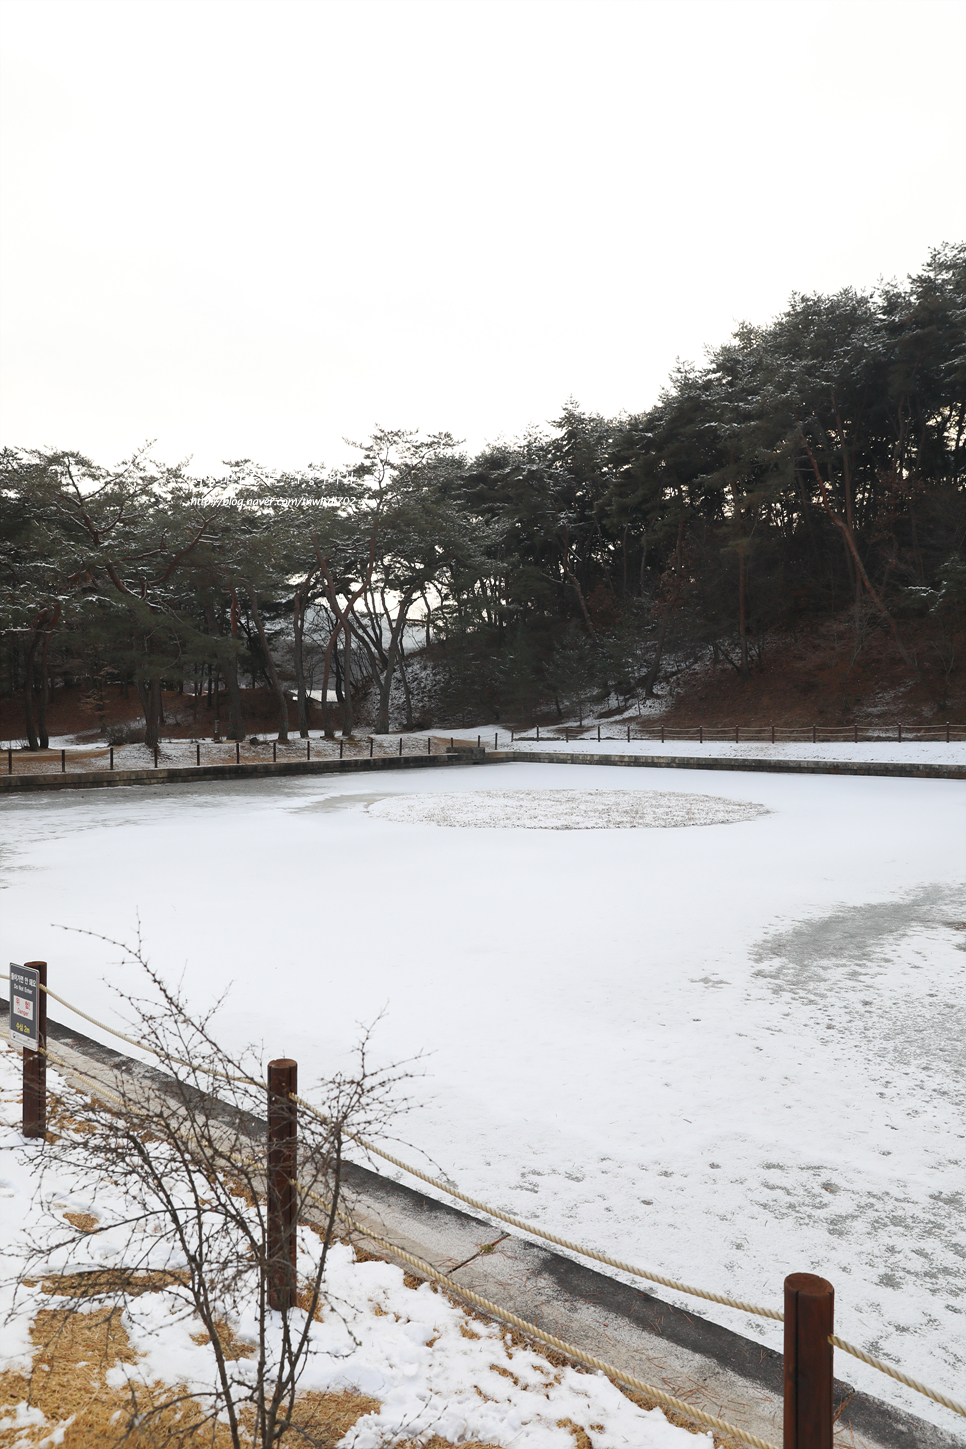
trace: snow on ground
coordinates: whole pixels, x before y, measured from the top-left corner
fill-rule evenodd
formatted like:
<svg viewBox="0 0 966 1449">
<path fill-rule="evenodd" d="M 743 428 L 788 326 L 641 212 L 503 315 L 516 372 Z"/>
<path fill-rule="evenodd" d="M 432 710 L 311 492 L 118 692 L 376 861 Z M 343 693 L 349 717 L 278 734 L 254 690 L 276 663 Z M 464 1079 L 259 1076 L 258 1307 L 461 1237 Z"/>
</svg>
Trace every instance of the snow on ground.
<svg viewBox="0 0 966 1449">
<path fill-rule="evenodd" d="M 542 729 L 540 741 L 535 740 L 531 730 L 525 740 L 492 726 L 444 732 L 449 736 L 475 743 L 478 737 L 486 748 L 511 749 L 515 751 L 659 756 L 664 755 L 704 758 L 911 763 L 966 765 L 966 742 L 881 740 L 862 742 L 778 742 L 773 745 L 768 741 L 736 743 L 732 740 L 706 740 L 671 738 L 665 741 L 634 739 L 632 722 L 632 739 L 607 737 L 624 731 L 624 724 L 606 725 L 602 728 L 602 742 L 598 743 L 595 735 L 581 739 L 548 737 Z"/>
<path fill-rule="evenodd" d="M 400 1122 L 401 1157 L 434 1164 L 465 1190 L 547 1228 L 704 1287 L 779 1306 L 786 1272 L 819 1271 L 836 1285 L 838 1333 L 954 1395 L 966 1372 L 963 1185 L 966 1165 L 966 1043 L 958 1009 L 965 978 L 964 795 L 959 782 L 509 764 L 368 778 L 308 777 L 4 798 L 0 805 L 4 837 L 3 960 L 48 959 L 52 987 L 96 1016 L 122 1022 L 114 989 L 141 987 L 115 947 L 53 929 L 52 921 L 132 940 L 138 915 L 150 959 L 202 1006 L 230 988 L 221 1031 L 231 1046 L 261 1041 L 268 1056 L 296 1056 L 303 1085 L 346 1064 L 362 1023 L 377 1021 L 371 1050 L 384 1061 L 424 1052 L 415 1108 Z M 377 801 L 495 791 L 602 790 L 708 795 L 765 807 L 757 818 L 693 829 L 455 830 L 378 818 Z M 949 1412 L 840 1354 L 839 1376 L 949 1428 Z M 780 1327 L 714 1305 L 675 1298 L 686 1307 L 780 1348 Z"/>
<path fill-rule="evenodd" d="M 640 1410 L 602 1376 L 555 1368 L 536 1353 L 508 1346 L 496 1326 L 473 1320 L 427 1285 L 406 1288 L 402 1269 L 381 1261 L 356 1262 L 350 1247 L 336 1244 L 326 1266 L 325 1291 L 331 1305 L 311 1327 L 312 1349 L 299 1385 L 302 1392 L 356 1390 L 381 1401 L 380 1411 L 365 1415 L 341 1441 L 349 1449 L 377 1449 L 399 1434 L 409 1439 L 428 1432 L 456 1442 L 474 1440 L 521 1449 L 573 1449 L 574 1439 L 560 1419 L 594 1431 L 593 1442 L 603 1449 L 693 1449 L 712 1440 L 670 1425 L 660 1410 Z M 28 1222 L 39 1241 L 69 1241 L 64 1213 L 94 1214 L 100 1232 L 54 1250 L 52 1271 L 79 1272 L 137 1265 L 139 1270 L 177 1270 L 184 1264 L 147 1223 L 141 1236 L 111 1225 L 138 1213 L 139 1204 L 103 1187 L 93 1204 L 64 1167 L 45 1170 L 40 1204 L 31 1170 L 43 1147 L 23 1140 L 19 1131 L 20 1056 L 0 1045 L 0 1255 L 4 1261 L 0 1299 L 5 1348 L 0 1367 L 30 1372 L 29 1324 L 38 1310 L 56 1303 L 36 1285 L 13 1294 L 10 1281 L 24 1265 L 23 1225 Z M 196 1342 L 202 1322 L 184 1315 L 162 1290 L 128 1299 L 122 1321 L 139 1360 L 133 1364 L 118 1362 L 106 1372 L 111 1387 L 162 1382 L 204 1394 L 216 1380 L 215 1358 L 209 1344 Z M 58 1427 L 23 1403 L 0 1406 L 0 1429 L 49 1429 L 56 1444 Z M 299 1233 L 299 1272 L 311 1276 L 320 1246 L 318 1237 L 306 1228 Z M 230 1323 L 238 1340 L 257 1343 L 258 1322 L 252 1308 Z M 238 1381 L 254 1373 L 255 1360 L 240 1358 L 231 1366 Z M 48 1072 L 49 1090 L 72 1098 L 60 1076 Z M 85 1138 L 78 1132 L 72 1145 L 80 1161 L 85 1151 Z"/>
</svg>

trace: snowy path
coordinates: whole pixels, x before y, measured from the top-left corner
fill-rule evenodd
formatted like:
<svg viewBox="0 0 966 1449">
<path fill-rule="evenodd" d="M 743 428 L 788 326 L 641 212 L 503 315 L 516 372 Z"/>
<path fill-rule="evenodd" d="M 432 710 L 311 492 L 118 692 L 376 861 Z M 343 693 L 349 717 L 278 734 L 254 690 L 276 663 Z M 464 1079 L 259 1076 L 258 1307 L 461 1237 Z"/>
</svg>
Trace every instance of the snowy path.
<svg viewBox="0 0 966 1449">
<path fill-rule="evenodd" d="M 267 1055 L 296 1055 L 303 1083 L 344 1063 L 361 1023 L 378 1017 L 373 1046 L 383 1059 L 427 1050 L 415 1108 L 399 1129 L 465 1189 L 520 1215 L 672 1275 L 778 1306 L 786 1271 L 817 1270 L 836 1283 L 839 1333 L 952 1394 L 964 1379 L 964 1042 L 958 1007 L 964 982 L 963 789 L 956 782 L 641 771 L 497 764 L 484 770 L 360 780 L 331 779 L 147 788 L 3 800 L 3 960 L 47 957 L 52 987 L 98 1015 L 114 1012 L 109 982 L 138 985 L 113 948 L 50 928 L 56 921 L 132 940 L 138 912 L 151 959 L 202 1005 L 230 985 L 222 1032 L 234 1042 L 264 1041 Z M 760 803 L 771 813 L 735 824 L 632 830 L 455 829 L 380 819 L 366 807 L 378 797 L 457 790 L 670 790 Z M 838 1362 L 840 1376 L 949 1429 L 950 1414 L 850 1359 Z M 779 1347 L 780 1328 L 707 1304 L 697 1311 Z"/>
</svg>

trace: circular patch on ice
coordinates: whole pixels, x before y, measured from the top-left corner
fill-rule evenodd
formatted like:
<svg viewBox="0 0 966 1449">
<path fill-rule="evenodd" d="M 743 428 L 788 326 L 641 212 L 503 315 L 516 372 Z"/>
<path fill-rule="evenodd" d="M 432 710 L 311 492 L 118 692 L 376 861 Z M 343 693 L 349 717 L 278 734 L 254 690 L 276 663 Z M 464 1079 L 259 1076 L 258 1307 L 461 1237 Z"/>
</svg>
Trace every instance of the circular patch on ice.
<svg viewBox="0 0 966 1449">
<path fill-rule="evenodd" d="M 597 829 L 661 828 L 732 823 L 750 820 L 769 812 L 762 804 L 687 793 L 640 790 L 592 790 L 547 789 L 543 790 L 483 790 L 393 795 L 369 806 L 369 813 L 390 822 L 455 827 L 576 830 Z"/>
</svg>

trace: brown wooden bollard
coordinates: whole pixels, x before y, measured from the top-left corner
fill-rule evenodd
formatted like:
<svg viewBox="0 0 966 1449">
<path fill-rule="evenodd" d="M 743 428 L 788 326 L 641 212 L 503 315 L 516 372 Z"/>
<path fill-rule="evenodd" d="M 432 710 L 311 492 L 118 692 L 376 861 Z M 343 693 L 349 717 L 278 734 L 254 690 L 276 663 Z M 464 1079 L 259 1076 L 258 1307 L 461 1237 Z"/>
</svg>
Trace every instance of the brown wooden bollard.
<svg viewBox="0 0 966 1449">
<path fill-rule="evenodd" d="M 627 743 L 630 744 L 631 736 L 630 726 L 628 723 L 627 728 Z"/>
<path fill-rule="evenodd" d="M 369 752 L 369 757 L 372 758 L 373 757 L 374 743 L 374 737 L 370 735 L 369 739 L 369 743 L 370 747 Z"/>
<path fill-rule="evenodd" d="M 47 964 L 44 960 L 23 963 L 38 972 L 40 986 L 37 1003 L 38 1051 L 24 1047 L 22 1052 L 23 1064 L 23 1089 L 22 1128 L 24 1137 L 45 1139 L 47 1128 L 46 1097 L 46 1004 Z"/>
<path fill-rule="evenodd" d="M 833 1349 L 828 1337 L 833 1333 L 834 1309 L 834 1288 L 826 1279 L 807 1273 L 794 1273 L 785 1278 L 784 1289 L 784 1449 L 833 1449 Z"/>
<path fill-rule="evenodd" d="M 61 769 L 62 773 L 66 773 L 66 750 L 62 748 L 61 752 Z M 901 739 L 901 733 L 900 736 Z"/>
<path fill-rule="evenodd" d="M 112 772 L 114 769 L 114 748 L 112 745 L 109 750 L 109 767 Z"/>
<path fill-rule="evenodd" d="M 311 757 L 311 747 L 310 738 L 307 738 L 306 744 L 307 754 L 307 761 L 310 761 Z"/>
<path fill-rule="evenodd" d="M 236 764 L 240 764 L 240 742 L 236 741 L 235 743 L 236 753 Z"/>
<path fill-rule="evenodd" d="M 344 743 L 344 739 L 340 737 L 339 746 L 339 759 L 341 760 L 343 757 Z"/>
<path fill-rule="evenodd" d="M 196 742 L 196 766 L 200 768 L 200 742 Z"/>
<path fill-rule="evenodd" d="M 597 729 L 597 743 L 601 742 L 601 728 L 599 723 Z"/>
<path fill-rule="evenodd" d="M 268 1062 L 268 1130 L 267 1135 L 268 1177 L 266 1267 L 268 1302 L 271 1309 L 286 1311 L 295 1305 L 296 1297 L 297 1157 L 297 1105 L 292 1098 L 297 1091 L 297 1062 L 284 1058 Z"/>
<path fill-rule="evenodd" d="M 8 774 L 12 775 L 13 771 L 13 756 L 12 747 L 8 747 L 7 751 L 8 767 Z M 948 726 L 947 728 L 947 737 L 948 735 Z"/>
<path fill-rule="evenodd" d="M 403 751 L 403 739 L 400 735 L 398 745 L 398 753 L 401 758 Z"/>
<path fill-rule="evenodd" d="M 273 741 L 273 763 L 275 763 L 277 759 L 277 741 Z"/>
</svg>

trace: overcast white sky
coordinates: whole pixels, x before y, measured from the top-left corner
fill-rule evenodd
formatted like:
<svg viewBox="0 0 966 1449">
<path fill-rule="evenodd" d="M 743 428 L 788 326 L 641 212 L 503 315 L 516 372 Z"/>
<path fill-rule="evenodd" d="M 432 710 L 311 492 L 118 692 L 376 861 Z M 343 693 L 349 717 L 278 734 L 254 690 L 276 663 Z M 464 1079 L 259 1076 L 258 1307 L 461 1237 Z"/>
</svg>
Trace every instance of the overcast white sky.
<svg viewBox="0 0 966 1449">
<path fill-rule="evenodd" d="M 244 455 L 278 468 L 344 458 L 343 442 L 378 425 L 449 429 L 473 447 L 556 416 L 568 395 L 606 414 L 647 407 L 678 357 L 698 357 L 742 319 L 767 320 L 794 290 L 830 290 L 917 270 L 934 244 L 966 236 L 966 5 L 949 0 L 410 0 L 7 0 L 3 3 L 0 436 L 6 444 L 72 446 L 112 463 L 150 438 L 166 462 L 191 455 L 195 472 Z"/>
</svg>

